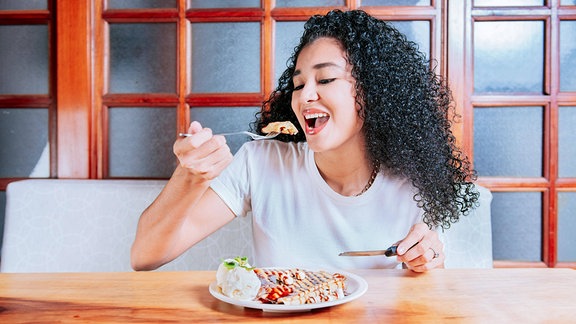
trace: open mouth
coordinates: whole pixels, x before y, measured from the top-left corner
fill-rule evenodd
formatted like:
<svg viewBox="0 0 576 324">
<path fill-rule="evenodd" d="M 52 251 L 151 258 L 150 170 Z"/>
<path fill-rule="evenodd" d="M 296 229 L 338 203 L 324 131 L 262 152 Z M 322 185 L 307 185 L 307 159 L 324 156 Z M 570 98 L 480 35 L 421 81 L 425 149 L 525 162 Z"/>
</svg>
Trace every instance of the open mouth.
<svg viewBox="0 0 576 324">
<path fill-rule="evenodd" d="M 311 135 L 314 134 L 318 133 L 326 124 L 330 118 L 330 116 L 326 113 L 305 113 L 304 115 L 305 119 L 306 133 Z"/>
</svg>

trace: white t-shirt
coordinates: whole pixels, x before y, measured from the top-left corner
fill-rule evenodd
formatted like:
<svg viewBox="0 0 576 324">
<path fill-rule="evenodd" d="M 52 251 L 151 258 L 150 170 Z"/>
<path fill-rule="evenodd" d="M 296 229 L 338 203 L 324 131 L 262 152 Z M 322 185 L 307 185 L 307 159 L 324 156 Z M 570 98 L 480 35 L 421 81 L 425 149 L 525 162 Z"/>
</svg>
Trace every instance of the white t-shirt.
<svg viewBox="0 0 576 324">
<path fill-rule="evenodd" d="M 217 178 L 213 180 L 211 186 L 237 216 L 244 216 L 252 212 L 254 247 L 252 264 L 259 267 L 292 267 L 350 269 L 375 268 L 394 268 L 400 266 L 394 257 L 377 256 L 363 257 L 349 257 L 339 256 L 340 251 L 384 249 L 405 237 L 412 225 L 421 221 L 423 212 L 413 199 L 415 191 L 409 181 L 385 175 L 382 169 L 373 184 L 364 194 L 354 197 L 343 196 L 335 192 L 322 178 L 314 161 L 314 154 L 305 142 L 287 143 L 272 140 L 248 142 L 241 147 L 230 166 Z"/>
</svg>

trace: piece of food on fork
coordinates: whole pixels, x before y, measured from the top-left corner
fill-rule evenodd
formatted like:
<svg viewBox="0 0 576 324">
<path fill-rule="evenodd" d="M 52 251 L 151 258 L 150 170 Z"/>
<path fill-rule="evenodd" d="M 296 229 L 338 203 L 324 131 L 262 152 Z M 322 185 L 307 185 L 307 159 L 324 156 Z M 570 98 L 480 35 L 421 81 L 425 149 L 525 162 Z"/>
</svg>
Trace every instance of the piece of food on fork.
<svg viewBox="0 0 576 324">
<path fill-rule="evenodd" d="M 270 133 L 274 133 L 272 132 L 283 134 L 294 135 L 298 133 L 298 129 L 289 121 L 281 121 L 279 122 L 272 122 L 262 128 L 262 132 L 267 134 Z"/>
</svg>

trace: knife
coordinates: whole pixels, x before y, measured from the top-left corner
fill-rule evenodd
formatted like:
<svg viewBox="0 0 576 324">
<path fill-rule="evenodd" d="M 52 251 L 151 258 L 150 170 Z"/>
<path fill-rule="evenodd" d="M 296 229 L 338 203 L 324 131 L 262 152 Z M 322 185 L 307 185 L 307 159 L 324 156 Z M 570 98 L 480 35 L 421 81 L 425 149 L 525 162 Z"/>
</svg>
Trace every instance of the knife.
<svg viewBox="0 0 576 324">
<path fill-rule="evenodd" d="M 339 256 L 369 256 L 384 255 L 388 257 L 395 256 L 397 255 L 397 245 L 393 245 L 391 246 L 385 250 L 377 250 L 355 251 L 349 251 L 340 253 Z M 410 249 L 414 247 L 414 246 L 418 244 L 418 242 L 416 243 L 410 247 Z"/>
</svg>

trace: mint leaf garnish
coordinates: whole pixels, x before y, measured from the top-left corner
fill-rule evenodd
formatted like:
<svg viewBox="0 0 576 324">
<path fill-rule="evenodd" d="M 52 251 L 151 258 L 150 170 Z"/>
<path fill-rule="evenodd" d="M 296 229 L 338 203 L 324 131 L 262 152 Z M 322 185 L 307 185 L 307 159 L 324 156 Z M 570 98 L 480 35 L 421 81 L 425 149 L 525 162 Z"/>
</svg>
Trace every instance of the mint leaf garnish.
<svg viewBox="0 0 576 324">
<path fill-rule="evenodd" d="M 229 270 L 231 270 L 237 267 L 240 267 L 245 269 L 249 271 L 253 270 L 255 268 L 249 266 L 248 259 L 247 257 L 236 257 L 233 259 L 228 259 L 223 261 L 224 266 Z"/>
</svg>

